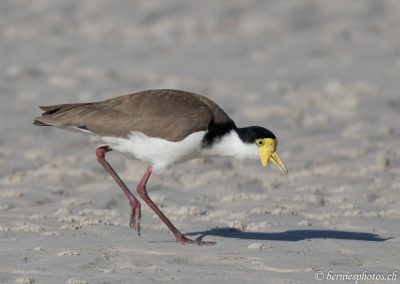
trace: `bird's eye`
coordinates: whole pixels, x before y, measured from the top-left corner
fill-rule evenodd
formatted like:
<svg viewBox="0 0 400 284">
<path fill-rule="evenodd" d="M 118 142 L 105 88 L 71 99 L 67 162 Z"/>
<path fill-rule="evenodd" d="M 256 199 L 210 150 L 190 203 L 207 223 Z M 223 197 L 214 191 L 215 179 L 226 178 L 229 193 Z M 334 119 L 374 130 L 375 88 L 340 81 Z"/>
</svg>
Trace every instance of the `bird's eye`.
<svg viewBox="0 0 400 284">
<path fill-rule="evenodd" d="M 259 146 L 259 147 L 264 145 L 265 143 L 266 142 L 262 139 L 256 139 L 256 145 Z"/>
</svg>

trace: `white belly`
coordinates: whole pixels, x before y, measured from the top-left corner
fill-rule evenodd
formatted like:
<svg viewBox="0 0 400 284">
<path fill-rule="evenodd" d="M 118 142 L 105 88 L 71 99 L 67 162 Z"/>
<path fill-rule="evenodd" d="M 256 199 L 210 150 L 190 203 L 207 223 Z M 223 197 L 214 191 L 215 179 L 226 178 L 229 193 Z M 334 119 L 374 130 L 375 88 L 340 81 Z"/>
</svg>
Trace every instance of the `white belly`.
<svg viewBox="0 0 400 284">
<path fill-rule="evenodd" d="M 107 144 L 114 150 L 151 164 L 156 169 L 163 169 L 185 161 L 201 157 L 201 143 L 206 131 L 199 131 L 191 134 L 181 141 L 173 142 L 158 138 L 146 136 L 146 135 L 140 132 L 133 132 L 128 139 L 113 137 L 101 137 L 101 141 Z"/>
</svg>

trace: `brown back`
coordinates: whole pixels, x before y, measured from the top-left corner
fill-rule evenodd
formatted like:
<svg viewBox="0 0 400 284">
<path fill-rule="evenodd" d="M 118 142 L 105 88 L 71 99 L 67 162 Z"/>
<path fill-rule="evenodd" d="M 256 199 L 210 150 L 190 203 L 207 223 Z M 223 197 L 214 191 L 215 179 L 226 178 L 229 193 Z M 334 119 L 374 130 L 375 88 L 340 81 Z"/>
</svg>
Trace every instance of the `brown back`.
<svg viewBox="0 0 400 284">
<path fill-rule="evenodd" d="M 126 137 L 133 131 L 139 131 L 149 136 L 162 138 L 171 141 L 180 141 L 193 132 L 207 130 L 210 123 L 223 124 L 231 121 L 227 114 L 214 102 L 203 96 L 192 93 L 176 90 L 162 89 L 160 90 L 151 90 L 118 97 L 99 102 L 90 103 L 66 104 L 40 107 L 44 112 L 41 117 L 35 118 L 35 124 L 56 126 L 61 128 L 68 127 L 78 127 L 86 129 L 91 132 L 103 136 Z"/>
</svg>

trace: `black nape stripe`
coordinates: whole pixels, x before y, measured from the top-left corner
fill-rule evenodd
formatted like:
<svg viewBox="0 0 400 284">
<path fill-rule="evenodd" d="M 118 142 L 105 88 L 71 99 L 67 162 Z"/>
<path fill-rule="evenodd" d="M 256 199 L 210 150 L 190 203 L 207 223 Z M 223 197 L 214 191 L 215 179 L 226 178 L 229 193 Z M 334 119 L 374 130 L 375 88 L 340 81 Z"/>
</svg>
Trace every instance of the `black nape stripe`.
<svg viewBox="0 0 400 284">
<path fill-rule="evenodd" d="M 209 147 L 222 137 L 228 133 L 233 129 L 236 129 L 236 124 L 232 121 L 222 124 L 214 124 L 213 120 L 208 127 L 208 131 L 204 137 L 202 141 L 202 147 L 205 148 Z"/>
<path fill-rule="evenodd" d="M 246 143 L 254 143 L 256 139 L 267 138 L 277 139 L 276 138 L 276 136 L 269 130 L 265 128 L 258 126 L 249 126 L 251 127 L 237 128 L 236 130 L 241 140 L 245 142 Z"/>
<path fill-rule="evenodd" d="M 85 130 L 89 130 L 88 129 L 85 125 L 81 126 L 78 126 L 77 128 Z"/>
<path fill-rule="evenodd" d="M 210 123 L 208 131 L 204 137 L 202 143 L 203 148 L 209 147 L 228 133 L 232 130 L 235 130 L 238 134 L 239 137 L 243 142 L 252 144 L 257 139 L 265 138 L 269 138 L 276 139 L 276 136 L 269 130 L 265 128 L 258 126 L 254 126 L 239 128 L 237 128 L 234 122 L 230 120 L 230 122 L 223 124 L 215 124 L 212 122 Z"/>
</svg>

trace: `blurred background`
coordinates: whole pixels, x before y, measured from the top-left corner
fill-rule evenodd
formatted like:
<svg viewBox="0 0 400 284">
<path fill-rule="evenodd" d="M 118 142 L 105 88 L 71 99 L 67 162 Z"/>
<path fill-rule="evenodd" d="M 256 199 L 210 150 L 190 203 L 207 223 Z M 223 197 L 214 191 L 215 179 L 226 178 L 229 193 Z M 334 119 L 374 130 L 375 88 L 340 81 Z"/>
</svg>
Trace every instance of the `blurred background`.
<svg viewBox="0 0 400 284">
<path fill-rule="evenodd" d="M 400 65 L 399 14 L 400 7 L 397 1 L 337 1 L 333 3 L 314 1 L 222 1 L 207 4 L 195 1 L 168 1 L 162 4 L 157 1 L 29 1 L 1 1 L 0 37 L 2 74 L 1 84 L 2 113 L 8 113 L 3 120 L 19 112 L 34 114 L 33 105 L 95 100 L 152 88 L 178 88 L 198 92 L 212 98 L 230 110 L 231 114 L 246 123 L 265 122 L 280 127 L 333 126 L 328 122 L 331 118 L 345 122 L 379 120 L 380 114 L 371 110 L 360 117 L 356 116 L 357 106 L 379 94 L 389 99 L 381 103 L 385 106 L 390 103 L 389 96 L 395 100 Z M 10 132 L 14 124 L 7 120 Z"/>
<path fill-rule="evenodd" d="M 125 199 L 95 160 L 94 147 L 85 137 L 32 125 L 32 118 L 40 113 L 37 105 L 95 101 L 148 89 L 175 88 L 203 94 L 221 105 L 239 126 L 261 125 L 274 131 L 279 139 L 279 150 L 291 174 L 285 178 L 272 168 L 262 169 L 260 165 L 244 161 L 194 161 L 152 178 L 153 196 L 166 207 L 169 215 L 179 221 L 190 219 L 177 224 L 185 231 L 223 226 L 233 227 L 243 231 L 281 231 L 299 228 L 318 228 L 359 231 L 397 237 L 400 229 L 400 129 L 400 2 L 396 0 L 334 1 L 301 0 L 269 1 L 175 1 L 35 0 L 2 0 L 0 6 L 0 207 L 6 239 L 19 238 L 34 246 L 42 235 L 19 235 L 19 224 L 33 214 L 42 214 L 31 223 L 46 231 L 61 230 L 62 235 L 69 235 L 68 222 L 51 212 L 63 207 L 65 216 L 74 216 L 89 205 L 72 200 L 90 200 L 91 207 L 117 211 L 116 223 L 123 224 L 121 238 L 125 235 L 127 247 L 136 241 L 127 227 L 129 211 Z M 399 261 L 390 242 L 367 252 L 339 253 L 346 264 L 368 267 L 391 267 Z M 111 161 L 131 184 L 137 183 L 145 165 L 110 155 Z M 323 266 L 333 260 L 322 260 L 334 246 L 321 245 L 320 255 L 304 256 L 300 260 L 313 268 L 315 258 Z M 148 232 L 162 230 L 164 239 L 170 238 L 158 221 L 144 216 Z M 18 264 L 19 254 L 5 249 L 11 264 Z M 76 230 L 82 240 L 92 241 L 88 231 Z M 53 271 L 81 269 L 77 260 L 76 267 L 56 266 Z M 110 229 L 101 226 L 88 229 L 95 235 Z M 226 269 L 234 271 L 242 264 L 233 259 Z M 171 274 L 178 268 L 161 260 L 159 264 L 169 267 Z M 221 214 L 221 201 L 226 211 L 245 215 Z M 269 257 L 276 262 L 278 256 L 272 252 Z M 206 267 L 223 278 L 214 267 Z M 17 277 L 11 273 L 2 280 Z M 147 246 L 146 238 L 141 238 L 141 244 Z M 250 211 L 265 206 L 266 210 Z M 246 196 L 242 192 L 260 195 Z"/>
</svg>

